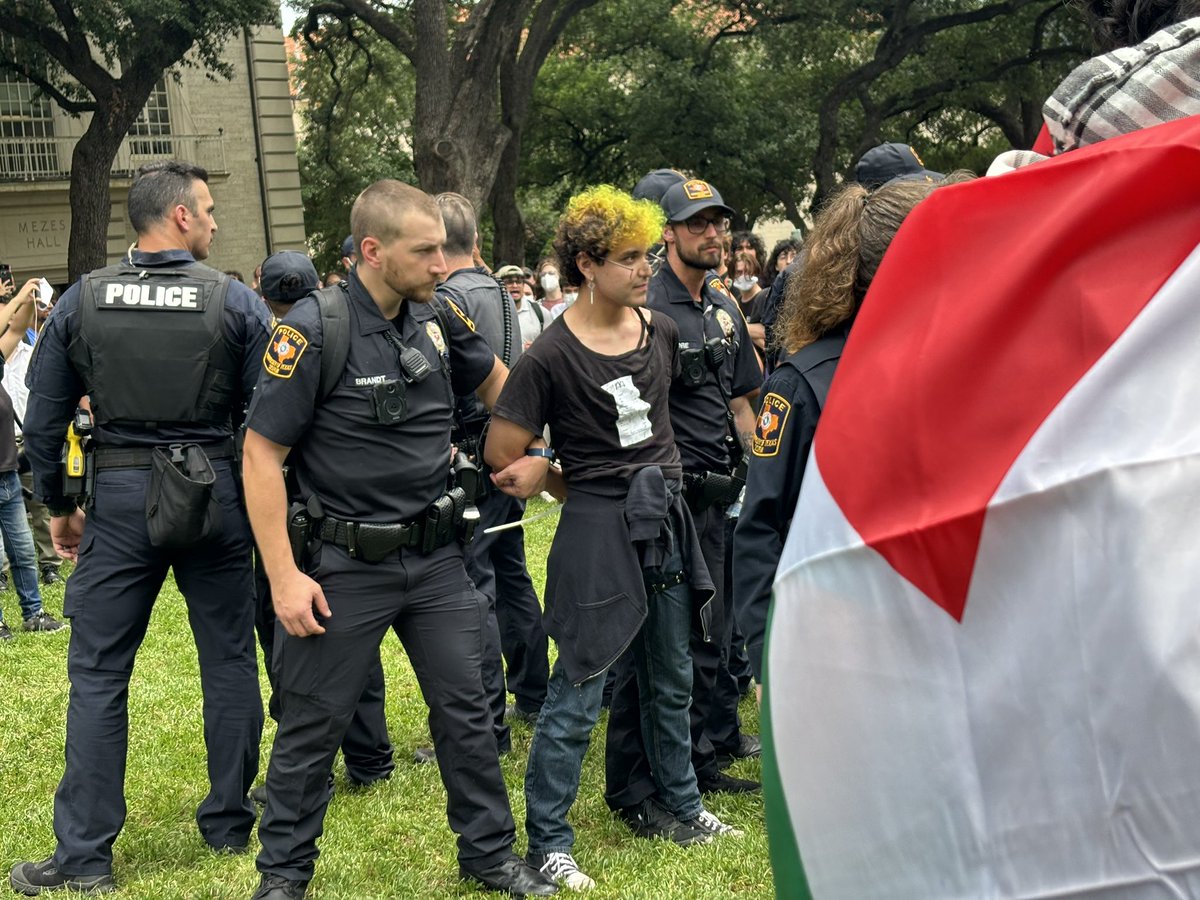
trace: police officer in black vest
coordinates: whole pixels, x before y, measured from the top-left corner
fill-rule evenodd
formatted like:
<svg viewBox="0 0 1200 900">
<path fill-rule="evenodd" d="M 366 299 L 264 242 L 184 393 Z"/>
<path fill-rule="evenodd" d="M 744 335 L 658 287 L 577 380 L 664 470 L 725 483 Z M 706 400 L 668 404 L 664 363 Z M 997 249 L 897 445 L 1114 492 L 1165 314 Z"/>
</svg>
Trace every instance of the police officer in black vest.
<svg viewBox="0 0 1200 900">
<path fill-rule="evenodd" d="M 506 723 L 506 687 L 502 656 L 508 661 L 507 690 L 515 696 L 514 714 L 527 723 L 534 722 L 545 699 L 549 675 L 548 640 L 541 621 L 542 610 L 527 569 L 523 531 L 519 527 L 484 535 L 486 528 L 520 521 L 525 510 L 524 501 L 491 488 L 479 502 L 480 522 L 474 539 L 466 550 L 467 572 L 489 602 L 488 642 L 483 671 L 484 682 L 492 707 L 500 753 L 510 749 L 509 727 Z M 472 257 L 478 238 L 475 213 L 468 199 L 452 192 L 436 196 L 447 232 L 446 259 L 450 274 L 436 292 L 453 301 L 474 321 L 475 328 L 509 370 L 522 355 L 523 338 L 514 301 L 486 269 L 474 265 Z M 459 398 L 454 441 L 478 458 L 481 434 L 490 412 L 474 395 Z"/>
<path fill-rule="evenodd" d="M 445 274 L 443 217 L 431 196 L 395 180 L 369 186 L 352 206 L 351 223 L 359 258 L 349 277 L 340 321 L 312 297 L 300 301 L 271 336 L 256 397 L 248 418 L 244 469 L 247 505 L 284 634 L 277 634 L 276 692 L 281 714 L 266 780 L 267 801 L 259 828 L 261 881 L 254 900 L 293 900 L 305 895 L 329 798 L 327 771 L 364 688 L 384 634 L 391 628 L 400 636 L 429 708 L 429 723 L 448 800 L 448 822 L 458 837 L 460 876 L 515 894 L 551 895 L 556 886 L 512 852 L 515 832 L 480 671 L 487 602 L 472 585 L 463 566 L 464 499 L 458 488 L 448 489 L 452 397 L 473 391 L 489 404 L 497 395 L 507 372 L 459 309 L 431 306 L 435 284 Z M 289 510 L 281 465 L 294 467 L 304 504 Z"/>
<path fill-rule="evenodd" d="M 17 863 L 9 877 L 14 890 L 31 895 L 54 889 L 111 891 L 112 845 L 125 820 L 124 777 L 127 749 L 127 690 L 134 659 L 169 567 L 184 595 L 199 655 L 210 790 L 195 814 L 202 837 L 216 851 L 245 849 L 255 815 L 246 794 L 256 775 L 263 718 L 255 655 L 251 539 L 237 484 L 233 434 L 258 377 L 268 333 L 265 307 L 250 289 L 203 264 L 217 229 L 205 170 L 182 162 L 164 162 L 142 167 L 128 193 L 128 211 L 139 240 L 121 263 L 92 273 L 66 291 L 48 320 L 31 361 L 24 436 L 37 490 L 52 513 L 51 534 L 59 553 L 78 562 L 66 590 L 64 611 L 73 624 L 67 665 L 71 684 L 66 736 L 66 768 L 55 798 L 56 851 L 47 860 Z M 86 512 L 65 492 L 59 462 L 65 432 L 83 395 L 89 395 L 94 422 L 93 484 Z"/>
<path fill-rule="evenodd" d="M 715 272 L 732 212 L 715 188 L 700 179 L 681 180 L 667 188 L 660 202 L 668 218 L 663 235 L 667 257 L 650 283 L 648 307 L 671 317 L 678 326 L 681 372 L 673 379 L 669 398 L 671 419 L 684 468 L 684 495 L 696 524 L 706 565 L 716 587 L 719 602 L 708 628 L 694 627 L 690 648 L 693 656 L 692 759 L 701 792 L 747 792 L 757 790 L 758 783 L 721 773 L 717 757 L 738 758 L 759 753 L 758 738 L 742 734 L 737 717 L 738 690 L 724 659 L 733 623 L 730 597 L 723 582 L 727 508 L 736 499 L 741 484 L 730 477 L 743 442 L 748 443 L 755 427 L 753 405 L 762 376 L 742 313 Z M 606 800 L 639 835 L 651 835 L 670 830 L 671 822 L 659 828 L 662 810 L 653 804 L 654 787 L 638 721 L 637 684 L 629 672 L 619 673 L 610 715 L 606 751 Z"/>
</svg>

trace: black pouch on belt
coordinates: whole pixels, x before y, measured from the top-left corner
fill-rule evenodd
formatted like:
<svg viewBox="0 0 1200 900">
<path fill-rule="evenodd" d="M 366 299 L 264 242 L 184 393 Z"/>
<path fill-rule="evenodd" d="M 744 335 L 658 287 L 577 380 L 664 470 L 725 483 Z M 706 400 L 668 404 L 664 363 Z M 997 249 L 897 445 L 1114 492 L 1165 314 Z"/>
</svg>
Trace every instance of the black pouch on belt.
<svg viewBox="0 0 1200 900">
<path fill-rule="evenodd" d="M 174 444 L 167 448 L 154 448 L 151 457 L 151 478 L 146 497 L 146 514 L 149 539 L 153 546 L 166 549 L 183 548 L 204 540 L 216 533 L 220 523 L 220 509 L 213 492 L 215 472 L 202 448 L 194 444 Z"/>
</svg>

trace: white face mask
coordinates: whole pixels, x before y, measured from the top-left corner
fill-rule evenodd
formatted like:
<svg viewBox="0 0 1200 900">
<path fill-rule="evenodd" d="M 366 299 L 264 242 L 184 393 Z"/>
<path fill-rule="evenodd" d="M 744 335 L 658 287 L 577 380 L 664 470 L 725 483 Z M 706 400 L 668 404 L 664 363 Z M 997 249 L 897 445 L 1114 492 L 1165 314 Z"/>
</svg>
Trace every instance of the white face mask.
<svg viewBox="0 0 1200 900">
<path fill-rule="evenodd" d="M 735 278 L 732 285 L 740 291 L 746 291 L 752 289 L 757 282 L 757 278 L 751 277 Z"/>
<path fill-rule="evenodd" d="M 542 289 L 547 292 L 553 292 L 559 288 L 559 276 L 553 272 L 547 271 L 541 275 L 540 282 Z"/>
</svg>

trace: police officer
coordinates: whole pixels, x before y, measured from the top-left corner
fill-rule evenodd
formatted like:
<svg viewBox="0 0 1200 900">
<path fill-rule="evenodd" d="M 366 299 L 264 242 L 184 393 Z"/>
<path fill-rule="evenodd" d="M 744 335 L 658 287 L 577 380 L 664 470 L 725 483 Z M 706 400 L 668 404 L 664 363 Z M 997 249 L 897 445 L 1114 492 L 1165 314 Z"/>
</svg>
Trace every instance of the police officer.
<svg viewBox="0 0 1200 900">
<path fill-rule="evenodd" d="M 357 787 L 366 787 L 390 777 L 394 769 L 393 750 L 388 734 L 385 711 L 386 687 L 382 664 L 377 660 L 342 743 L 347 776 L 351 784 Z M 263 299 L 271 313 L 272 327 L 292 310 L 293 304 L 321 286 L 314 266 L 306 254 L 295 251 L 280 251 L 265 259 L 260 267 L 260 289 Z M 276 679 L 273 665 L 276 627 L 276 618 L 268 581 L 260 554 L 256 554 L 254 567 L 257 610 L 255 624 L 272 692 L 267 712 L 278 721 L 277 703 L 274 693 Z M 265 803 L 265 788 L 259 785 L 250 794 L 257 803 Z"/>
<path fill-rule="evenodd" d="M 723 580 L 727 510 L 741 486 L 729 477 L 742 442 L 748 443 L 754 427 L 753 401 L 761 382 L 761 371 L 740 310 L 715 273 L 732 212 L 712 185 L 693 178 L 668 187 L 660 201 L 668 220 L 663 232 L 666 260 L 650 283 L 648 307 L 671 317 L 678 326 L 681 373 L 672 381 L 669 410 L 685 473 L 684 494 L 696 523 L 707 567 L 717 589 L 716 613 L 706 627 L 694 627 L 691 645 L 693 659 L 692 758 L 701 792 L 746 792 L 758 789 L 758 783 L 722 774 L 716 761 L 718 751 L 731 758 L 758 754 L 758 739 L 741 734 L 737 716 L 738 694 L 735 681 L 722 666 L 723 648 L 728 646 L 732 617 Z M 646 805 L 655 791 L 638 724 L 636 683 L 629 672 L 620 675 L 614 692 L 606 749 L 606 801 L 640 834 L 653 833 L 650 823 L 661 811 Z"/>
<path fill-rule="evenodd" d="M 506 716 L 506 689 L 502 655 L 508 662 L 508 690 L 515 695 L 514 715 L 527 722 L 534 721 L 544 701 L 549 674 L 548 641 L 541 620 L 541 608 L 527 569 L 523 530 L 518 527 L 485 535 L 486 528 L 520 521 L 524 513 L 525 501 L 492 489 L 478 501 L 480 520 L 474 539 L 465 550 L 467 571 L 489 603 L 487 645 L 483 670 L 485 690 L 491 700 L 499 752 L 507 752 L 511 742 Z M 456 192 L 436 196 L 446 230 L 446 263 L 450 273 L 437 290 L 438 296 L 452 300 L 474 323 L 475 329 L 508 369 L 522 356 L 523 335 L 515 302 L 486 269 L 475 265 L 473 256 L 478 239 L 476 217 L 469 200 Z M 459 398 L 454 439 L 459 448 L 478 460 L 480 438 L 489 413 L 474 395 Z"/>
<path fill-rule="evenodd" d="M 259 828 L 259 900 L 302 897 L 311 878 L 328 797 L 327 774 L 387 629 L 398 632 L 423 691 L 448 803 L 449 826 L 458 834 L 460 876 L 515 894 L 551 894 L 555 885 L 512 853 L 514 829 L 480 670 L 487 603 L 467 578 L 458 537 L 462 524 L 462 493 L 447 490 L 453 395 L 475 391 L 486 403 L 496 398 L 506 373 L 484 341 L 471 331 L 465 312 L 431 307 L 434 288 L 445 273 L 443 219 L 432 197 L 397 181 L 380 181 L 367 188 L 356 200 L 350 218 L 359 260 L 349 276 L 342 323 L 335 330 L 315 298 L 303 299 L 272 333 L 246 435 L 244 475 L 248 508 L 283 629 L 276 652 L 280 719 L 266 780 L 267 801 Z M 281 465 L 289 455 L 306 508 L 289 513 Z M 305 527 L 303 569 L 296 565 L 290 540 Z"/>
<path fill-rule="evenodd" d="M 126 818 L 123 785 L 128 739 L 127 690 L 134 659 L 168 568 L 172 568 L 188 606 L 199 657 L 210 790 L 195 814 L 202 837 L 215 851 L 245 849 L 255 812 L 246 795 L 257 771 L 262 718 L 253 635 L 254 604 L 249 531 L 237 490 L 233 433 L 258 376 L 268 332 L 264 306 L 249 288 L 197 262 L 206 258 L 217 228 L 205 170 L 173 160 L 140 168 L 128 194 L 128 212 L 139 239 L 120 264 L 93 272 L 65 293 L 49 318 L 31 361 L 25 439 L 37 490 L 52 513 L 51 532 L 59 553 L 78 562 L 66 590 L 64 612 L 73 621 L 67 668 L 71 685 L 66 728 L 66 768 L 55 798 L 56 851 L 41 863 L 18 862 L 9 877 L 14 890 L 31 895 L 53 889 L 111 891 L 112 844 Z M 84 394 L 89 395 L 94 419 L 94 482 L 86 515 L 65 492 L 58 465 L 64 433 Z M 187 492 L 188 502 L 177 506 L 176 486 Z"/>
</svg>

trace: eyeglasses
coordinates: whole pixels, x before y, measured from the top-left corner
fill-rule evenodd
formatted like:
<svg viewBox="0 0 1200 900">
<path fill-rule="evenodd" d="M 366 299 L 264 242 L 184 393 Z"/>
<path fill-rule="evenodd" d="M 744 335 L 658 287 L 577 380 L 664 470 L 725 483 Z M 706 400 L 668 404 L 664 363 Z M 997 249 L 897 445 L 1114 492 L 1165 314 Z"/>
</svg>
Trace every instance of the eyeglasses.
<svg viewBox="0 0 1200 900">
<path fill-rule="evenodd" d="M 681 223 L 677 222 L 671 224 L 685 224 L 689 232 L 694 235 L 703 235 L 711 225 L 718 235 L 728 233 L 731 223 L 729 217 L 708 218 L 698 214 Z"/>
<path fill-rule="evenodd" d="M 643 265 L 650 269 L 652 275 L 656 272 L 659 264 L 661 262 L 659 258 L 651 254 L 647 254 L 636 259 L 631 263 L 623 263 L 609 256 L 604 257 L 604 261 L 625 269 L 635 274 Z"/>
</svg>

